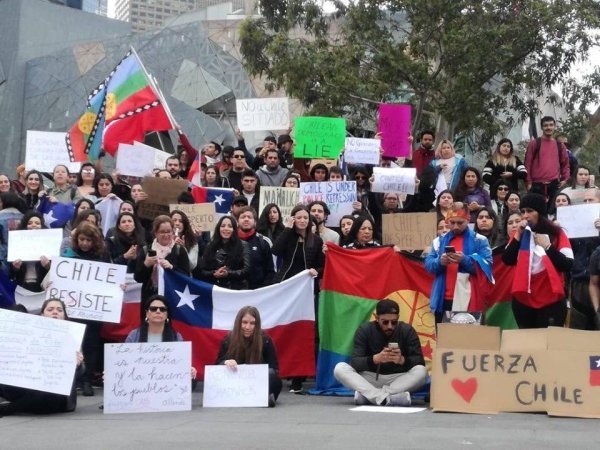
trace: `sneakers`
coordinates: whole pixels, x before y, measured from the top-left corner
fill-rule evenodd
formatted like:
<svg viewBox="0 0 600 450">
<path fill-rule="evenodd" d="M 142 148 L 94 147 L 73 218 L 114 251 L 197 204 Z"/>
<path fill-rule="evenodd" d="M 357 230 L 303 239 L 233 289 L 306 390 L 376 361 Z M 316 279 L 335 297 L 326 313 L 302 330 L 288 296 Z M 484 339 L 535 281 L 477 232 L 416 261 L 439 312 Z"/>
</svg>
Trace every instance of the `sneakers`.
<svg viewBox="0 0 600 450">
<path fill-rule="evenodd" d="M 290 387 L 289 392 L 298 394 L 303 392 L 302 382 L 300 378 L 293 378 Z"/>
<path fill-rule="evenodd" d="M 354 397 L 354 401 L 355 405 L 360 406 L 368 405 L 372 405 L 372 403 L 363 395 L 359 392 L 355 391 Z"/>
<path fill-rule="evenodd" d="M 268 399 L 268 407 L 272 408 L 275 407 L 276 403 L 274 394 L 270 393 Z"/>
<path fill-rule="evenodd" d="M 83 382 L 82 391 L 82 395 L 87 397 L 92 396 L 94 396 L 94 391 L 90 382 L 85 381 Z"/>
<path fill-rule="evenodd" d="M 400 392 L 402 393 L 392 394 L 388 396 L 386 406 L 399 406 L 406 407 L 411 405 L 411 397 L 409 392 Z"/>
</svg>

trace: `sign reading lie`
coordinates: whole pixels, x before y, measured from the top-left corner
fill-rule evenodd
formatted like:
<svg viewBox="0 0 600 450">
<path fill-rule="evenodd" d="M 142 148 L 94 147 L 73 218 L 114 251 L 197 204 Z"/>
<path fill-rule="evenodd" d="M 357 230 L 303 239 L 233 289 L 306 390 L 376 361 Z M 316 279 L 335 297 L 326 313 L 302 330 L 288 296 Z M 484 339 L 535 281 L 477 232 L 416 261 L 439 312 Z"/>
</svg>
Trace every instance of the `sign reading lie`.
<svg viewBox="0 0 600 450">
<path fill-rule="evenodd" d="M 294 147 L 294 156 L 300 158 L 320 158 L 333 159 L 338 158 L 345 144 L 346 128 L 346 120 L 341 118 L 319 117 L 296 117 L 294 123 L 294 136 L 296 141 Z"/>
<path fill-rule="evenodd" d="M 46 298 L 57 298 L 63 300 L 67 307 L 68 317 L 73 318 L 116 323 L 120 323 L 123 297 L 124 293 L 121 285 L 125 284 L 127 266 L 63 257 L 53 259 L 49 273 L 51 284 L 46 291 Z"/>
</svg>

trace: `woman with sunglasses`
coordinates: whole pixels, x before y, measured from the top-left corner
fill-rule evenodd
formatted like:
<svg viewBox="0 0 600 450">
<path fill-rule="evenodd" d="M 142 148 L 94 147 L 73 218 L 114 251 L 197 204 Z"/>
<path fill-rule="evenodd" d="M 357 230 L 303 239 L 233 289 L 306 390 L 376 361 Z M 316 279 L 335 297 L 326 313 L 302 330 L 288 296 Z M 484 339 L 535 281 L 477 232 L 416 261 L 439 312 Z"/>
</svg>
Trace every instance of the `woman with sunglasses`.
<svg viewBox="0 0 600 450">
<path fill-rule="evenodd" d="M 527 171 L 521 160 L 515 155 L 513 145 L 511 140 L 505 137 L 499 141 L 495 150 L 487 162 L 483 170 L 482 175 L 483 181 L 490 186 L 494 186 L 499 181 L 503 181 L 509 185 L 511 190 L 518 191 L 518 179 L 525 181 L 527 176 Z"/>
<path fill-rule="evenodd" d="M 503 221 L 507 210 L 508 210 L 506 200 L 508 199 L 508 195 L 511 189 L 509 184 L 502 180 L 499 180 L 491 189 L 490 193 L 491 205 L 493 210 L 499 218 Z"/>
<path fill-rule="evenodd" d="M 77 179 L 76 183 L 78 192 L 81 196 L 85 198 L 93 195 L 94 189 L 94 183 L 96 175 L 96 171 L 94 165 L 88 162 L 82 164 L 79 172 L 77 175 Z"/>
</svg>

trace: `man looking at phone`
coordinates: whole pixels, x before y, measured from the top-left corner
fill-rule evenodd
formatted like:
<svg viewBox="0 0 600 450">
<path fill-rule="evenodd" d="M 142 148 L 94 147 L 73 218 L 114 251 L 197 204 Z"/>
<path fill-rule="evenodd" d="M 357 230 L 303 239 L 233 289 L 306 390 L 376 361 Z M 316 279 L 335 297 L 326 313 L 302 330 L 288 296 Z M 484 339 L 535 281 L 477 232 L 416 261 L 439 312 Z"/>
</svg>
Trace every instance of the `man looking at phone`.
<svg viewBox="0 0 600 450">
<path fill-rule="evenodd" d="M 351 363 L 339 362 L 334 369 L 334 377 L 347 388 L 355 390 L 354 400 L 357 405 L 411 406 L 410 392 L 416 390 L 425 384 L 427 373 L 419 339 L 413 327 L 399 320 L 399 305 L 394 301 L 387 298 L 376 303 L 375 320 L 361 325 L 355 333 Z"/>
<path fill-rule="evenodd" d="M 441 322 L 444 311 L 466 311 L 481 312 L 484 308 L 483 289 L 479 289 L 485 286 L 483 275 L 492 283 L 492 252 L 487 238 L 471 230 L 468 226 L 470 214 L 466 206 L 460 202 L 454 202 L 452 209 L 447 213 L 446 221 L 450 229 L 447 233 L 434 239 L 430 251 L 425 260 L 425 267 L 427 271 L 435 275 L 430 298 L 431 308 L 436 314 L 436 322 Z M 478 276 L 478 268 L 482 274 Z"/>
</svg>

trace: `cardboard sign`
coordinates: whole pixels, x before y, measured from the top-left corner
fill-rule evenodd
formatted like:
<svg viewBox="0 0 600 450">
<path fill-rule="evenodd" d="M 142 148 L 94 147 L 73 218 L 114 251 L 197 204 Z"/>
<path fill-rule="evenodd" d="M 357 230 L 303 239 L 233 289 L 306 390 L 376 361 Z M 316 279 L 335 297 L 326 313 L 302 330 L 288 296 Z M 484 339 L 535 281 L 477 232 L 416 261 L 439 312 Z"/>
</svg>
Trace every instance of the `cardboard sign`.
<svg viewBox="0 0 600 450">
<path fill-rule="evenodd" d="M 312 182 L 300 184 L 300 203 L 307 205 L 313 201 L 317 200 L 325 202 L 330 210 L 330 214 L 327 219 L 326 226 L 339 226 L 339 221 L 343 215 L 351 214 L 353 210 L 352 203 L 357 201 L 356 185 L 356 181 L 339 181 L 337 182 Z"/>
<path fill-rule="evenodd" d="M 285 130 L 289 128 L 290 120 L 288 101 L 288 97 L 280 97 L 278 98 L 264 98 L 236 99 L 236 105 L 238 128 L 243 131 Z"/>
<path fill-rule="evenodd" d="M 411 145 L 409 141 L 409 137 L 411 132 L 411 105 L 405 104 L 379 104 L 379 111 L 378 129 L 382 137 L 381 146 L 384 150 L 384 156 L 403 157 L 410 157 L 411 153 Z"/>
<path fill-rule="evenodd" d="M 308 170 L 309 173 L 315 165 L 319 164 L 323 164 L 324 165 L 329 169 L 334 166 L 338 165 L 338 160 L 336 159 L 331 159 L 315 158 L 317 159 L 312 159 L 310 160 L 310 164 Z"/>
<path fill-rule="evenodd" d="M 46 298 L 59 298 L 65 302 L 69 318 L 73 318 L 116 323 L 120 323 L 123 297 L 124 292 L 121 287 L 125 282 L 127 266 L 123 265 L 111 264 L 85 260 L 61 257 L 53 260 L 49 274 L 51 284 L 46 291 Z"/>
<path fill-rule="evenodd" d="M 186 180 L 181 180 L 165 179 L 154 177 L 144 177 L 142 184 L 144 192 L 148 195 L 148 199 L 139 203 L 138 210 L 138 216 L 144 218 L 152 220 L 158 215 L 163 214 L 169 214 L 169 205 L 177 203 L 177 198 L 182 192 L 187 191 L 188 183 Z"/>
<path fill-rule="evenodd" d="M 192 229 L 197 229 L 205 232 L 207 231 L 213 233 L 217 221 L 215 207 L 215 203 L 202 203 L 198 204 L 173 204 L 169 205 L 170 211 L 179 210 L 186 214 L 190 222 Z"/>
<path fill-rule="evenodd" d="M 50 132 L 27 130 L 25 165 L 27 171 L 35 169 L 41 172 L 48 172 L 52 173 L 54 168 L 58 164 L 63 164 L 67 166 L 70 172 L 79 172 L 81 166 L 81 162 L 71 162 L 66 145 L 65 136 L 65 132 Z"/>
<path fill-rule="evenodd" d="M 203 401 L 203 407 L 268 407 L 268 364 L 257 364 L 255 365 L 238 365 L 235 371 L 230 369 L 223 365 L 211 366 L 206 366 L 205 371 Z"/>
<path fill-rule="evenodd" d="M 191 342 L 163 342 L 165 343 L 105 344 L 104 382 L 104 414 L 179 411 L 191 411 Z"/>
<path fill-rule="evenodd" d="M 295 140 L 294 151 L 294 156 L 300 158 L 320 158 L 333 159 L 338 158 L 345 144 L 346 128 L 346 124 L 345 119 L 324 117 L 296 117 L 294 124 L 294 136 Z"/>
<path fill-rule="evenodd" d="M 299 202 L 299 188 L 275 187 L 261 186 L 260 190 L 259 215 L 261 214 L 267 204 L 272 203 L 276 203 L 280 209 L 282 217 L 287 217 L 291 215 L 291 211 Z"/>
<path fill-rule="evenodd" d="M 551 415 L 579 417 L 600 417 L 600 333 L 595 331 L 583 331 L 552 327 L 545 329 L 504 331 L 500 339 L 500 328 L 468 325 L 439 324 L 437 348 L 434 356 L 432 377 L 431 404 L 433 411 L 450 411 L 491 414 L 499 412 L 546 412 Z"/>
<path fill-rule="evenodd" d="M 381 141 L 378 139 L 369 139 L 349 137 L 350 138 L 346 138 L 344 154 L 344 161 L 351 164 L 366 164 L 379 165 L 380 153 Z"/>
<path fill-rule="evenodd" d="M 2 345 L 0 345 L 0 384 L 15 386 L 63 395 L 69 395 L 73 384 L 76 365 L 76 352 L 80 349 L 85 329 L 85 325 L 73 322 L 0 309 L 0 327 L 2 338 Z"/>
<path fill-rule="evenodd" d="M 141 177 L 152 175 L 154 167 L 155 149 L 147 146 L 133 145 L 120 143 L 116 157 L 116 170 L 122 175 Z"/>
<path fill-rule="evenodd" d="M 11 262 L 19 259 L 22 261 L 39 261 L 41 256 L 45 256 L 49 258 L 55 257 L 60 255 L 60 248 L 63 238 L 63 229 L 40 229 L 38 230 L 19 230 L 9 231 L 8 236 L 8 252 L 7 261 Z"/>
<path fill-rule="evenodd" d="M 387 168 L 375 167 L 373 170 L 373 174 L 374 180 L 370 189 L 374 192 L 380 192 L 382 193 L 391 192 L 414 195 L 416 187 L 415 179 L 416 179 L 416 168 Z"/>
<path fill-rule="evenodd" d="M 437 234 L 437 214 L 433 212 L 431 213 L 408 213 L 386 214 L 382 214 L 383 226 L 383 244 L 388 245 L 396 245 L 403 250 L 422 250 L 430 245 Z"/>
<path fill-rule="evenodd" d="M 594 223 L 600 216 L 600 204 L 596 203 L 585 204 L 560 207 L 556 209 L 557 215 L 557 220 L 569 238 L 598 237 L 599 234 L 598 229 L 595 228 Z"/>
</svg>

